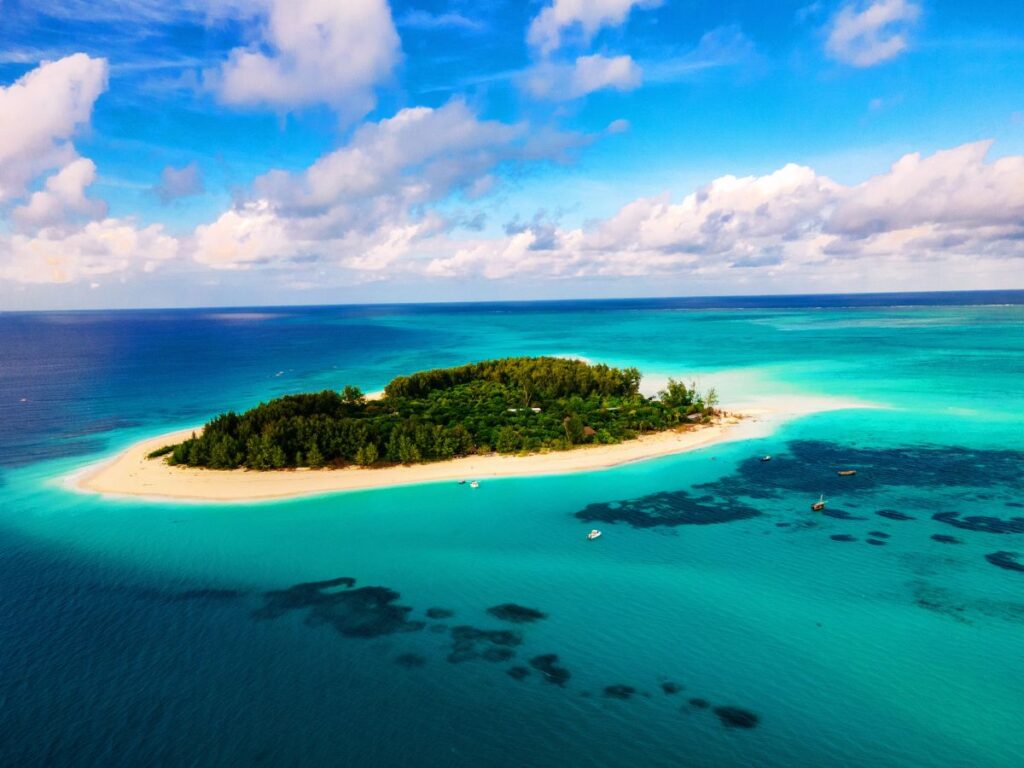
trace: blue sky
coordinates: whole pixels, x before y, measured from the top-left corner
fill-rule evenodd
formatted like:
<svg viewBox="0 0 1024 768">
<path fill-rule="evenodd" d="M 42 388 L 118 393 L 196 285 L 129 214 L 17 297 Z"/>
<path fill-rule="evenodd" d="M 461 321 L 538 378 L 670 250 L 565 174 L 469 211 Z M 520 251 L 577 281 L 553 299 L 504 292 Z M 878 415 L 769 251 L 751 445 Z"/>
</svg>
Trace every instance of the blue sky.
<svg viewBox="0 0 1024 768">
<path fill-rule="evenodd" d="M 681 0 L 546 0 L 535 2 L 391 2 L 383 0 L 188 0 L 183 3 L 0 0 L 0 308 L 289 303 L 1023 287 L 1024 257 L 1024 3 L 938 0 L 852 0 L 766 3 Z"/>
</svg>

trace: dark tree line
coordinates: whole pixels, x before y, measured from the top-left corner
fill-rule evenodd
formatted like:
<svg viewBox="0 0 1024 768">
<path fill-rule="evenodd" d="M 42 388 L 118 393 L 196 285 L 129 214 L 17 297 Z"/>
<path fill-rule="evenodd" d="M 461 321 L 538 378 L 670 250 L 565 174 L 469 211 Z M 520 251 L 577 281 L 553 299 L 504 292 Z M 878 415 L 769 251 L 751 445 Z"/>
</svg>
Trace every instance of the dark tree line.
<svg viewBox="0 0 1024 768">
<path fill-rule="evenodd" d="M 153 456 L 168 455 L 169 463 L 203 467 L 264 469 L 429 462 L 478 453 L 562 450 L 589 443 L 616 443 L 713 415 L 714 395 L 702 399 L 693 387 L 672 380 L 656 400 L 639 394 L 640 373 L 634 368 L 620 369 L 557 358 L 518 358 L 487 361 L 454 368 L 431 370 L 393 379 L 379 400 L 367 400 L 357 388 L 280 397 L 242 413 L 226 412 L 207 423 L 201 433 L 179 444 L 154 451 Z"/>
</svg>

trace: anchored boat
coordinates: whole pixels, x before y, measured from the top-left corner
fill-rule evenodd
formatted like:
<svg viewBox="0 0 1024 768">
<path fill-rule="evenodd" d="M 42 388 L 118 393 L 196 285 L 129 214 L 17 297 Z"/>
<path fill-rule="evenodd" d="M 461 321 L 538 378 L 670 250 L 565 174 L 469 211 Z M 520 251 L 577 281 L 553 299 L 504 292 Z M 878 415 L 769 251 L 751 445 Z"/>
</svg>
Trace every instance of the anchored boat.
<svg viewBox="0 0 1024 768">
<path fill-rule="evenodd" d="M 592 529 L 587 535 L 587 540 L 593 540 L 600 537 L 602 534 L 600 530 L 596 529 Z"/>
<path fill-rule="evenodd" d="M 840 470 L 836 473 L 840 476 L 846 477 L 849 476 L 853 476 L 857 474 L 856 470 L 848 469 L 846 470 Z"/>
<path fill-rule="evenodd" d="M 826 502 L 822 494 L 818 501 L 812 504 L 811 509 L 816 512 L 821 511 L 825 508 Z"/>
</svg>

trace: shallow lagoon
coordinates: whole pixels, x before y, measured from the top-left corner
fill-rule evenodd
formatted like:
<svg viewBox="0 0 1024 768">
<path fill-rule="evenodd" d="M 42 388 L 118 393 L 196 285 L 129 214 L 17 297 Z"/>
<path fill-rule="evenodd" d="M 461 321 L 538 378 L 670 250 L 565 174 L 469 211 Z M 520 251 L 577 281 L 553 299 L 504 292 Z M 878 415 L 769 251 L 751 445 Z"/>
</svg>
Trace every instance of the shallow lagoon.
<svg viewBox="0 0 1024 768">
<path fill-rule="evenodd" d="M 133 313 L 0 316 L 4 359 L 20 362 L 0 375 L 5 438 L 0 537 L 0 631 L 6 653 L 0 672 L 0 755 L 7 764 L 167 764 L 562 765 L 568 757 L 588 765 L 1018 765 L 1023 759 L 1024 575 L 985 559 L 994 552 L 1024 552 L 1024 536 L 1013 529 L 1024 495 L 1017 474 L 1024 448 L 1024 307 L 692 308 L 640 303 L 431 309 L 288 310 L 259 313 Z M 809 395 L 865 399 L 885 408 L 817 414 L 786 425 L 770 437 L 585 475 L 489 481 L 477 490 L 446 484 L 247 505 L 159 504 L 91 497 L 67 492 L 53 479 L 152 432 L 186 425 L 223 406 L 241 407 L 278 393 L 353 382 L 372 390 L 406 369 L 519 353 L 562 353 L 640 366 L 653 377 L 693 371 L 729 399 Z M 627 509 L 629 517 L 592 523 L 586 509 Z M 820 492 L 841 516 L 814 516 L 808 507 Z M 1006 524 L 954 525 L 978 514 Z M 857 465 L 856 478 L 835 477 L 839 463 Z M 584 534 L 597 523 L 605 536 L 589 543 Z M 34 350 L 48 341 L 53 351 L 44 362 Z M 728 507 L 757 514 L 711 516 Z"/>
</svg>

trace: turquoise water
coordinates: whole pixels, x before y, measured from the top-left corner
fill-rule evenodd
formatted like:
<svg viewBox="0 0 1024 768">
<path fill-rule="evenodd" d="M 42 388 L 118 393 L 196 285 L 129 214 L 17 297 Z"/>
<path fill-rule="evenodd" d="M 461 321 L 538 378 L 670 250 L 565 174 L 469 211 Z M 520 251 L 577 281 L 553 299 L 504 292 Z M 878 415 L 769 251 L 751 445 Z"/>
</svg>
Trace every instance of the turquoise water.
<svg viewBox="0 0 1024 768">
<path fill-rule="evenodd" d="M 879 300 L 871 307 L 821 300 L 695 306 L 669 302 L 0 315 L 0 491 L 0 641 L 0 762 L 14 765 L 366 765 L 1015 766 L 1024 763 L 1024 572 L 996 566 L 985 555 L 1024 551 L 1024 486 L 1024 295 L 971 305 L 945 297 Z M 60 478 L 141 438 L 285 392 L 355 383 L 370 391 L 407 370 L 511 354 L 563 354 L 640 367 L 651 384 L 683 373 L 719 390 L 725 404 L 833 398 L 878 406 L 825 412 L 786 422 L 768 436 L 596 473 L 487 481 L 477 491 L 448 483 L 258 504 L 177 504 L 101 498 L 67 491 Z M 539 609 L 546 618 L 516 625 L 485 610 L 505 602 Z M 714 709 L 734 706 L 757 716 L 755 728 L 729 727 Z M 558 686 L 529 662 L 546 653 L 571 676 Z M 811 515 L 808 506 L 823 492 L 831 517 Z M 297 586 L 350 576 L 356 586 Z M 626 699 L 605 693 L 616 684 L 636 689 Z M 856 478 L 836 478 L 836 466 L 857 466 Z M 583 534 L 596 524 L 605 535 L 588 543 Z M 430 619 L 428 608 L 444 608 L 454 615 Z"/>
</svg>

